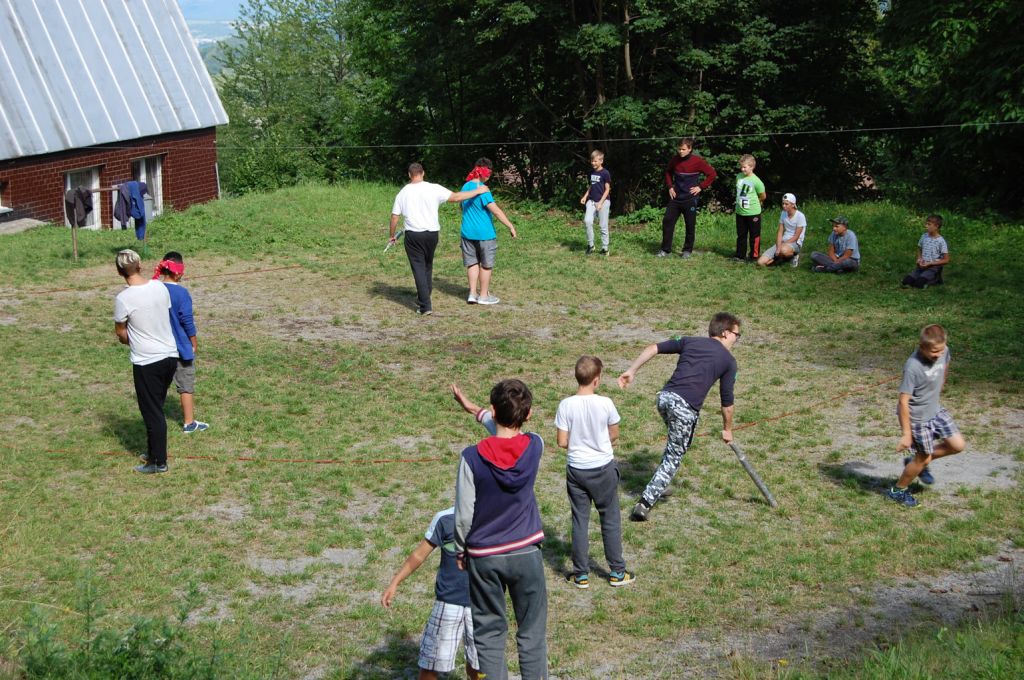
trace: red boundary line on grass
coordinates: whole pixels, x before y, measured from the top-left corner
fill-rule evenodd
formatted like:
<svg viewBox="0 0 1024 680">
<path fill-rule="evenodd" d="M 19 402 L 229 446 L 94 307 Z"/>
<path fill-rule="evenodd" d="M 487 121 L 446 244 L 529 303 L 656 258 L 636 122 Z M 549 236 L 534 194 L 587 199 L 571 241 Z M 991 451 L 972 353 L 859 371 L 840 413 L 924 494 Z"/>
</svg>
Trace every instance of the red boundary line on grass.
<svg viewBox="0 0 1024 680">
<path fill-rule="evenodd" d="M 404 458 L 382 459 L 353 459 L 349 460 L 331 459 L 298 459 L 276 458 L 260 458 L 253 456 L 235 456 L 223 458 L 199 455 L 175 456 L 175 459 L 218 462 L 249 462 L 326 465 L 339 464 L 372 465 L 402 463 L 417 463 L 438 462 L 445 459 L 441 457 Z M 806 412 L 820 405 L 820 403 L 803 407 L 762 420 L 744 424 L 733 428 L 734 431 L 744 430 L 763 424 L 776 421 Z M 850 389 L 831 398 L 828 403 L 886 384 L 899 380 L 901 376 L 893 376 L 851 391 Z M 130 452 L 100 451 L 96 455 L 115 457 L 132 456 Z M 69 450 L 59 449 L 46 449 L 45 453 L 58 454 L 69 454 L 74 452 Z M 695 436 L 709 436 L 710 433 L 699 433 Z"/>
<path fill-rule="evenodd" d="M 66 292 L 77 292 L 109 287 L 116 285 L 111 283 L 104 283 L 91 286 L 68 288 L 61 288 L 36 291 L 25 291 L 18 293 L 6 293 L 0 294 L 0 297 L 16 297 L 19 295 L 39 295 Z M 230 276 L 237 276 L 299 268 L 304 266 L 300 264 L 270 268 L 250 270 L 238 272 L 231 272 L 193 276 L 188 277 L 191 280 Z"/>
<path fill-rule="evenodd" d="M 275 458 L 261 458 L 253 456 L 236 456 L 220 458 L 214 456 L 192 455 L 174 456 L 175 459 L 220 462 L 253 462 L 276 463 L 299 463 L 323 465 L 334 464 L 373 464 L 437 462 L 445 459 L 439 457 L 380 459 L 353 459 L 349 460 L 333 459 L 297 459 Z M 129 452 L 119 451 L 102 451 L 94 453 L 101 456 L 118 457 L 125 456 L 130 457 L 134 455 Z M 59 449 L 46 449 L 45 453 L 58 454 L 69 454 L 74 452 L 69 450 Z"/>
</svg>

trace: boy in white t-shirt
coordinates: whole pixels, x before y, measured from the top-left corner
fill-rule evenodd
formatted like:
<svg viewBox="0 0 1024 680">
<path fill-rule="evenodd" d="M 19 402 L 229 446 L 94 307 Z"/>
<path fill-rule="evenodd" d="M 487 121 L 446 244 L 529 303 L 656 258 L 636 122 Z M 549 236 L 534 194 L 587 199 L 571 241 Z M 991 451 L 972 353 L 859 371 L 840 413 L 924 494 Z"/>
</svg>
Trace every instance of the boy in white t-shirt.
<svg viewBox="0 0 1024 680">
<path fill-rule="evenodd" d="M 788 259 L 792 267 L 797 267 L 799 262 L 799 255 L 806 235 L 807 221 L 805 215 L 796 208 L 796 196 L 791 193 L 784 193 L 782 200 L 782 208 L 775 244 L 763 252 L 757 263 L 761 266 L 769 266 L 775 263 Z"/>
<path fill-rule="evenodd" d="M 589 522 L 591 503 L 595 505 L 599 513 L 605 556 L 609 565 L 609 583 L 613 586 L 623 586 L 633 581 L 636 575 L 626 570 L 622 554 L 621 521 L 618 493 L 619 471 L 614 459 L 613 444 L 618 438 L 620 417 L 611 399 L 597 394 L 603 365 L 599 357 L 581 356 L 576 363 L 575 374 L 579 386 L 576 394 L 563 400 L 558 407 L 555 418 L 558 445 L 568 451 L 566 485 L 572 511 L 572 552 L 573 570 L 566 579 L 578 588 L 589 588 Z"/>
</svg>

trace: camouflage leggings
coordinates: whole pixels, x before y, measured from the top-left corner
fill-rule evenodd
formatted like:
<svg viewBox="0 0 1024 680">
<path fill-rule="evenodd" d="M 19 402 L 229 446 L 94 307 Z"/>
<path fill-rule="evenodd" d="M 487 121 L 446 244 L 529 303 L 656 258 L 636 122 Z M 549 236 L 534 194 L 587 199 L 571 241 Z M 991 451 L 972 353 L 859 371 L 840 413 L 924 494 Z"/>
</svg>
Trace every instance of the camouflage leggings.
<svg viewBox="0 0 1024 680">
<path fill-rule="evenodd" d="M 671 482 L 681 463 L 683 456 L 691 444 L 699 417 L 699 412 L 695 411 L 682 397 L 673 392 L 661 391 L 656 396 L 657 408 L 668 428 L 668 439 L 661 462 L 642 495 L 643 500 L 650 506 L 654 505 Z"/>
</svg>

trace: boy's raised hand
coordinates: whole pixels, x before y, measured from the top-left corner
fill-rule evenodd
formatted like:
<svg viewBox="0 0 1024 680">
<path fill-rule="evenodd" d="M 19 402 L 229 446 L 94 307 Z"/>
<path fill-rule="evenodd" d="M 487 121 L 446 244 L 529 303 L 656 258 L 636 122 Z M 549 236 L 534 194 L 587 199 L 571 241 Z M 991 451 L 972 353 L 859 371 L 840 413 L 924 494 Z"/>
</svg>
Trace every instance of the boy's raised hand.
<svg viewBox="0 0 1024 680">
<path fill-rule="evenodd" d="M 480 409 L 480 407 L 466 397 L 455 383 L 451 383 L 450 387 L 453 397 L 465 411 L 475 415 Z"/>
</svg>

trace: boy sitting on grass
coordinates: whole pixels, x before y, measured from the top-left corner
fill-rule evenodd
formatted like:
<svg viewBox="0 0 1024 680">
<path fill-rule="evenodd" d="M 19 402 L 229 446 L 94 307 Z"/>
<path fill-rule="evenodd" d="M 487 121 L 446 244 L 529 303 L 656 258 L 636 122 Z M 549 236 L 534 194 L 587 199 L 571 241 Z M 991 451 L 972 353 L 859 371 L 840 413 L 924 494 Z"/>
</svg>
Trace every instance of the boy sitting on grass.
<svg viewBox="0 0 1024 680">
<path fill-rule="evenodd" d="M 469 583 L 467 573 L 457 567 L 454 545 L 454 507 L 436 513 L 423 538 L 391 580 L 381 597 L 381 604 L 386 608 L 390 608 L 399 586 L 405 579 L 419 568 L 435 548 L 441 547 L 441 557 L 435 582 L 435 601 L 423 633 L 418 662 L 420 680 L 436 680 L 440 673 L 448 673 L 454 670 L 459 641 L 464 641 L 467 677 L 473 680 L 479 679 L 477 654 L 473 636 L 472 614 L 469 605 Z"/>
<path fill-rule="evenodd" d="M 907 507 L 915 507 L 918 503 L 908 490 L 909 484 L 916 478 L 928 485 L 934 483 L 934 478 L 927 466 L 934 459 L 963 452 L 965 440 L 947 410 L 942 408 L 939 401 L 948 371 L 950 359 L 945 328 L 935 323 L 922 328 L 918 349 L 906 361 L 899 393 L 897 413 L 902 432 L 896 451 L 902 452 L 912 448 L 915 455 L 903 459 L 905 467 L 899 481 L 886 493 L 890 499 Z"/>
<path fill-rule="evenodd" d="M 178 359 L 174 377 L 174 381 L 180 397 L 183 417 L 183 433 L 189 433 L 208 430 L 209 424 L 194 419 L 195 354 L 197 349 L 197 330 L 194 322 L 192 298 L 187 289 L 179 284 L 184 274 L 183 257 L 179 252 L 172 251 L 167 253 L 156 267 L 153 279 L 160 277 L 166 286 L 171 299 L 170 321 L 178 354 Z"/>
<path fill-rule="evenodd" d="M 806 234 L 807 221 L 805 215 L 796 207 L 796 196 L 792 193 L 784 193 L 782 200 L 782 209 L 774 245 L 763 252 L 756 264 L 762 266 L 769 266 L 778 262 L 789 260 L 791 267 L 797 267 L 799 263 L 799 256 Z"/>
<path fill-rule="evenodd" d="M 621 518 L 618 494 L 619 470 L 614 459 L 613 444 L 618 438 L 620 417 L 612 400 L 595 392 L 600 384 L 603 364 L 597 356 L 581 356 L 575 364 L 575 376 L 579 386 L 576 394 L 565 399 L 559 405 L 555 418 L 558 446 L 567 449 L 566 485 L 572 512 L 572 550 L 573 572 L 567 575 L 567 580 L 578 588 L 589 588 L 589 522 L 591 502 L 595 505 L 599 513 L 604 550 L 610 571 L 608 579 L 611 586 L 623 586 L 635 580 L 635 575 L 626 570 L 622 552 Z"/>
<path fill-rule="evenodd" d="M 849 227 L 848 219 L 841 215 L 831 219 L 832 231 L 828 238 L 828 253 L 812 252 L 811 257 L 813 264 L 812 271 L 819 273 L 843 273 L 854 272 L 859 269 L 861 258 L 857 236 Z"/>
<path fill-rule="evenodd" d="M 933 214 L 926 217 L 926 232 L 919 238 L 918 249 L 917 266 L 914 271 L 902 279 L 902 285 L 918 288 L 925 288 L 929 285 L 939 285 L 943 283 L 942 274 L 944 265 L 948 264 L 950 259 L 948 245 L 940 233 L 943 222 L 941 215 Z"/>
<path fill-rule="evenodd" d="M 535 433 L 524 433 L 520 430 L 532 413 L 532 393 L 521 380 L 509 379 L 499 382 L 491 391 L 490 398 L 495 434 L 463 450 L 457 474 L 455 514 L 455 541 L 460 565 L 468 570 L 474 631 L 481 674 L 490 680 L 504 680 L 508 677 L 505 656 L 507 629 L 505 590 L 511 598 L 518 628 L 516 636 L 521 676 L 526 680 L 547 678 L 546 618 L 547 598 L 542 556 L 538 546 L 544 537 L 534 486 L 544 448 L 543 440 Z M 478 420 L 484 422 L 483 409 L 478 409 Z M 463 407 L 475 406 L 462 399 Z M 457 400 L 461 396 L 452 386 Z"/>
</svg>

